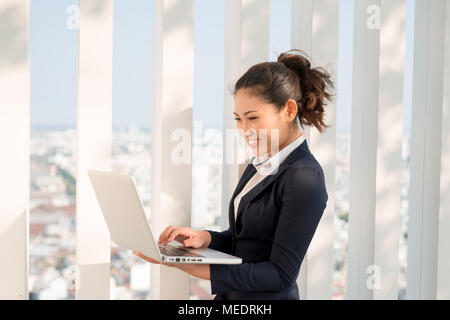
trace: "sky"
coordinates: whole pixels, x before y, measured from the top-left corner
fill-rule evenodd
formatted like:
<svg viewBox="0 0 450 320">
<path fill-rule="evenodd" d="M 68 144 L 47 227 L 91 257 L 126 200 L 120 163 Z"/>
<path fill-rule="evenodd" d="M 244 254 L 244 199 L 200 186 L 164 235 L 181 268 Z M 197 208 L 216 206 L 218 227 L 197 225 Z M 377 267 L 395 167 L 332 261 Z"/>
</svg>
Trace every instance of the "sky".
<svg viewBox="0 0 450 320">
<path fill-rule="evenodd" d="M 66 22 L 70 14 L 67 9 L 76 4 L 77 0 L 36 0 L 31 2 L 30 26 L 31 110 L 31 126 L 72 127 L 76 125 L 77 56 L 77 30 L 67 28 Z M 114 0 L 113 61 L 113 127 L 133 125 L 147 128 L 151 127 L 153 51 L 153 0 Z M 223 85 L 225 17 L 225 0 L 195 0 L 195 16 L 194 37 L 195 41 L 194 82 L 194 121 L 201 121 L 204 128 L 222 128 Z M 290 49 L 291 0 L 271 0 L 270 61 L 277 60 L 273 52 L 282 52 Z M 340 56 L 339 67 L 343 70 L 351 70 L 351 45 L 352 39 L 351 28 L 352 0 L 341 0 L 340 5 L 341 15 L 340 26 Z M 351 97 L 349 93 L 349 73 L 339 72 L 338 97 L 337 130 L 346 132 L 350 131 L 351 115 Z"/>
</svg>

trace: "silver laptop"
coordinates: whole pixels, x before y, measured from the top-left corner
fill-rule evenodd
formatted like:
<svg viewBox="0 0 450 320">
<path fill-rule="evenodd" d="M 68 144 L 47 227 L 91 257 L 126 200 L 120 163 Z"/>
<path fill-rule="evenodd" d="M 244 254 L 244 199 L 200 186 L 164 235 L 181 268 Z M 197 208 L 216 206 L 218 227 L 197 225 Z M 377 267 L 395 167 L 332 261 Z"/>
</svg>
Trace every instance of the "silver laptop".
<svg viewBox="0 0 450 320">
<path fill-rule="evenodd" d="M 238 257 L 207 248 L 187 248 L 177 241 L 172 241 L 168 245 L 158 244 L 155 240 L 155 236 L 152 231 L 137 190 L 134 178 L 130 175 L 119 173 L 94 170 L 87 170 L 88 174 L 113 241 L 120 246 L 140 253 L 154 260 L 173 263 L 225 264 L 238 264 L 242 263 L 242 259 Z"/>
</svg>

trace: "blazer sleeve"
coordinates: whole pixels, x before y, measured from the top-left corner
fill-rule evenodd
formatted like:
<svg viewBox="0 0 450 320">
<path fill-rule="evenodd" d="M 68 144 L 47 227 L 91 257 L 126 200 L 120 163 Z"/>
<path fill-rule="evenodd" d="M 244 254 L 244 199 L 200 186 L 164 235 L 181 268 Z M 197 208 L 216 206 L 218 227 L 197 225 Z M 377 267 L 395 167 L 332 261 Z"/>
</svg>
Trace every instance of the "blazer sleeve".
<svg viewBox="0 0 450 320">
<path fill-rule="evenodd" d="M 203 230 L 209 232 L 211 236 L 211 241 L 208 247 L 209 248 L 226 253 L 230 254 L 231 253 L 232 243 L 232 236 L 231 229 L 229 228 L 223 232 L 219 232 L 210 230 Z"/>
<path fill-rule="evenodd" d="M 211 290 L 212 294 L 221 294 L 236 291 L 282 291 L 296 281 L 302 262 L 325 208 L 328 197 L 325 186 L 323 171 L 317 168 L 302 168 L 285 175 L 285 183 L 280 189 L 281 208 L 274 237 L 269 261 L 265 261 L 253 263 L 246 263 L 235 265 L 210 264 L 210 272 Z"/>
</svg>

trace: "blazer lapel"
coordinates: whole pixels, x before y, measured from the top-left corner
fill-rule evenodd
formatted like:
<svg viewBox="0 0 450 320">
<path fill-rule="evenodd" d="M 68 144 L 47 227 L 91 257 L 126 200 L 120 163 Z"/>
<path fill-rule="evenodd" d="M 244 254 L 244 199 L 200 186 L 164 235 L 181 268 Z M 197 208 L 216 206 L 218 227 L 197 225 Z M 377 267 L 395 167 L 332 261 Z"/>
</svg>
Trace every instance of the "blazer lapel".
<svg viewBox="0 0 450 320">
<path fill-rule="evenodd" d="M 229 224 L 232 230 L 233 234 L 235 234 L 235 225 L 234 206 L 234 200 L 236 197 L 242 190 L 247 183 L 256 172 L 256 168 L 251 164 L 248 164 L 247 168 L 244 171 L 232 196 L 229 205 Z"/>
<path fill-rule="evenodd" d="M 248 165 L 244 171 L 233 194 L 232 196 L 232 200 L 233 199 L 240 193 L 247 183 L 256 172 L 256 168 L 251 164 L 248 164 Z"/>
<path fill-rule="evenodd" d="M 247 204 L 251 201 L 274 181 L 278 177 L 280 176 L 283 171 L 299 158 L 304 155 L 310 153 L 306 139 L 302 144 L 292 151 L 284 161 L 280 165 L 276 173 L 272 175 L 269 175 L 266 177 L 246 194 L 241 198 L 238 208 L 238 210 L 235 221 L 234 216 L 234 199 L 244 187 L 246 183 L 250 180 L 253 174 L 247 176 L 239 183 L 238 187 L 233 195 L 230 207 L 232 210 L 230 214 L 233 219 L 233 226 L 239 220 L 240 214 Z M 251 172 L 255 173 L 256 169 L 253 165 L 249 164 L 254 168 Z"/>
</svg>

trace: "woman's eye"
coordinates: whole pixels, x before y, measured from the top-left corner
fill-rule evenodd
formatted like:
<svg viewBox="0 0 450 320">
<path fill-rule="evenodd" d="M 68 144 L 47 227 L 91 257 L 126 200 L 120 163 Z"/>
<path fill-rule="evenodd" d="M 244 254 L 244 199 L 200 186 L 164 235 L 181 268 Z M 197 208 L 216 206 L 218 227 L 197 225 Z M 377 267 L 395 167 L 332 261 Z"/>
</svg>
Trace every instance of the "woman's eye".
<svg viewBox="0 0 450 320">
<path fill-rule="evenodd" d="M 256 117 L 252 117 L 248 118 L 248 120 L 255 120 L 258 118 Z M 234 120 L 238 121 L 242 120 L 238 118 L 233 118 Z"/>
</svg>

